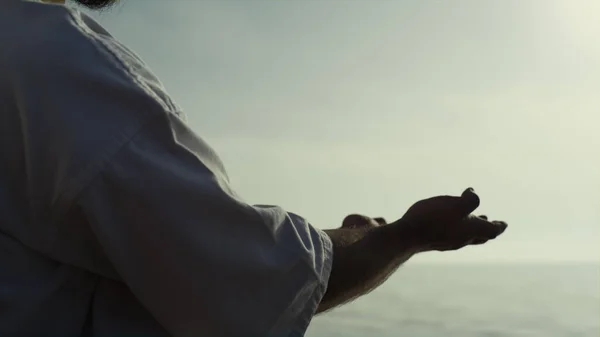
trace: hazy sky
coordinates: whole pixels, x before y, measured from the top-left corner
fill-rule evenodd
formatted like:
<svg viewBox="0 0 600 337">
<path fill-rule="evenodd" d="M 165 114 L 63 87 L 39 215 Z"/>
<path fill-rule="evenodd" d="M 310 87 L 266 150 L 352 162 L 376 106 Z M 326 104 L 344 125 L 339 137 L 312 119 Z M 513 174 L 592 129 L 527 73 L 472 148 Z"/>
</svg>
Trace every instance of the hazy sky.
<svg viewBox="0 0 600 337">
<path fill-rule="evenodd" d="M 276 204 L 304 216 L 319 228 L 337 227 L 346 214 L 357 212 L 395 220 L 416 200 L 440 194 L 460 194 L 465 187 L 473 186 L 483 199 L 480 212 L 507 221 L 510 227 L 504 235 L 493 243 L 452 253 L 422 255 L 414 261 L 478 261 L 585 260 L 600 261 L 600 19 L 600 1 L 548 0 L 457 1 L 245 0 L 202 1 L 198 0 L 123 0 L 118 7 L 98 16 L 99 21 L 147 62 L 187 114 L 190 125 L 221 154 L 235 188 L 250 203 Z"/>
</svg>

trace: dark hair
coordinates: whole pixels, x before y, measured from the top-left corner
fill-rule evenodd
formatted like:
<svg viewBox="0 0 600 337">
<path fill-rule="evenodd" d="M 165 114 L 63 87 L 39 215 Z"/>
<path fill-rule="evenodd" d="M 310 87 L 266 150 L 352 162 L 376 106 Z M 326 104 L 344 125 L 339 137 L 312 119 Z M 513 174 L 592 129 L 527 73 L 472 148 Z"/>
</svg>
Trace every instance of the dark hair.
<svg viewBox="0 0 600 337">
<path fill-rule="evenodd" d="M 113 4 L 117 2 L 117 0 L 72 0 L 75 2 L 81 5 L 91 9 L 100 9 L 108 7 Z"/>
</svg>

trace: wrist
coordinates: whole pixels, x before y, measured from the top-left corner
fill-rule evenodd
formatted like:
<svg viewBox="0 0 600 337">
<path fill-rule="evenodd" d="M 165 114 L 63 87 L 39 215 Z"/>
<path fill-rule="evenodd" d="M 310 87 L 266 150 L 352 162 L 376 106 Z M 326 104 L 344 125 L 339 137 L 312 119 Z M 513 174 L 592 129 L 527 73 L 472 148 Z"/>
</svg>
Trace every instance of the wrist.
<svg viewBox="0 0 600 337">
<path fill-rule="evenodd" d="M 411 221 L 402 218 L 394 222 L 376 229 L 379 240 L 383 246 L 391 248 L 394 252 L 398 253 L 399 250 L 410 254 L 415 254 L 424 251 L 425 246 L 421 241 L 421 236 L 419 233 L 417 224 Z"/>
</svg>

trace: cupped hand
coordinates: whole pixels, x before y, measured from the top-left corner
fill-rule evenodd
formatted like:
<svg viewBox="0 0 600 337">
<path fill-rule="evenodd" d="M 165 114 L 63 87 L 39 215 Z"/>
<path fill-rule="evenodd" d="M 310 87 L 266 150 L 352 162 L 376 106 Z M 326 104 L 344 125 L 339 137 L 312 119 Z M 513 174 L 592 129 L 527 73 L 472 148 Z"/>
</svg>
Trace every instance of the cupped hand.
<svg viewBox="0 0 600 337">
<path fill-rule="evenodd" d="M 491 221 L 485 216 L 477 216 L 470 214 L 480 205 L 480 200 L 472 188 L 464 190 L 461 196 L 439 196 L 419 201 L 410 207 L 401 220 L 412 227 L 416 243 L 421 251 L 435 250 L 440 251 L 456 250 L 468 245 L 482 244 L 497 237 L 506 230 L 507 224 L 502 221 Z"/>
</svg>

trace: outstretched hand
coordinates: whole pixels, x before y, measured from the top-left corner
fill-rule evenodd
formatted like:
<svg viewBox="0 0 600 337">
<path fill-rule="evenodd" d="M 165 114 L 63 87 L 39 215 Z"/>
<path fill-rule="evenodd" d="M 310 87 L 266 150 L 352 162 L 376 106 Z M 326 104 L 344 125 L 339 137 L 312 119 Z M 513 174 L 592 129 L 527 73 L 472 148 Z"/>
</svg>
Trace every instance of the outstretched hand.
<svg viewBox="0 0 600 337">
<path fill-rule="evenodd" d="M 371 218 L 363 215 L 353 214 L 346 217 L 343 222 L 341 228 L 325 231 L 331 240 L 334 249 L 332 269 L 326 292 L 318 308 L 318 312 L 323 312 L 367 293 L 381 284 L 401 265 L 417 253 L 434 250 L 442 251 L 455 250 L 471 244 L 481 244 L 495 238 L 506 230 L 507 224 L 501 221 L 490 221 L 484 216 L 475 216 L 471 214 L 480 204 L 479 198 L 472 189 L 466 189 L 460 197 L 450 196 L 439 196 L 419 201 L 410 207 L 401 219 L 389 224 L 382 218 Z"/>
<path fill-rule="evenodd" d="M 489 221 L 486 215 L 477 216 L 470 214 L 480 205 L 480 200 L 471 187 L 463 192 L 461 196 L 438 196 L 420 201 L 411 206 L 399 222 L 405 225 L 409 225 L 419 251 L 429 251 L 434 250 L 441 251 L 456 250 L 468 245 L 475 245 L 482 244 L 497 237 L 505 231 L 507 224 L 502 221 Z M 343 222 L 342 228 L 355 229 L 367 229 L 387 225 L 384 218 L 371 218 L 367 216 L 357 214 L 353 214 L 346 217 Z"/>
<path fill-rule="evenodd" d="M 477 216 L 470 214 L 480 205 L 480 200 L 472 188 L 464 190 L 461 196 L 439 196 L 419 201 L 410 207 L 402 219 L 413 227 L 417 243 L 421 251 L 435 250 L 440 251 L 456 250 L 468 245 L 481 244 L 495 238 L 504 232 L 507 227 L 506 223 L 502 221 L 491 221 L 485 216 Z"/>
<path fill-rule="evenodd" d="M 323 312 L 367 293 L 382 283 L 403 263 L 419 252 L 435 250 L 442 251 L 455 250 L 471 244 L 481 244 L 497 237 L 506 230 L 507 224 L 501 221 L 490 221 L 484 216 L 475 216 L 471 214 L 480 204 L 479 198 L 472 189 L 466 189 L 460 197 L 450 196 L 439 196 L 419 201 L 410 207 L 401 219 L 389 224 L 382 218 L 373 218 L 357 214 L 348 215 L 343 221 L 341 228 L 325 231 L 333 243 L 334 259 L 326 293 L 319 305 L 318 312 Z"/>
</svg>

